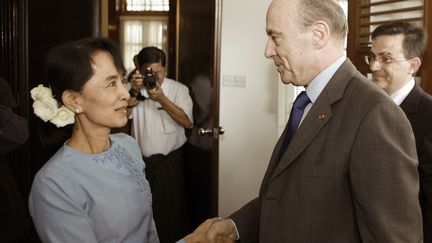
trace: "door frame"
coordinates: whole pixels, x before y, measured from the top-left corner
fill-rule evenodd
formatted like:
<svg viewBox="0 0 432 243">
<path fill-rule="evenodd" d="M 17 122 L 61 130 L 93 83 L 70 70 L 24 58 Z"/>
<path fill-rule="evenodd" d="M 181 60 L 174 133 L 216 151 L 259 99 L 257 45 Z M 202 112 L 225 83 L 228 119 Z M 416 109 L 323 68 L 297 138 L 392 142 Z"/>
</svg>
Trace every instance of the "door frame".
<svg viewBox="0 0 432 243">
<path fill-rule="evenodd" d="M 220 98 L 220 87 L 219 83 L 220 77 L 220 64 L 221 42 L 222 13 L 222 0 L 215 0 L 215 13 L 214 24 L 213 63 L 213 67 L 212 72 L 214 93 L 213 98 L 213 102 L 214 122 L 213 127 L 217 128 L 221 125 L 219 124 Z M 218 204 L 219 198 L 218 193 L 219 189 L 218 184 L 219 186 L 219 139 L 214 139 L 214 143 L 213 148 L 215 148 L 215 152 L 213 152 L 212 174 L 212 178 L 213 178 L 211 187 L 212 189 L 212 195 L 211 199 L 212 203 L 211 210 L 212 215 L 218 215 Z"/>
</svg>

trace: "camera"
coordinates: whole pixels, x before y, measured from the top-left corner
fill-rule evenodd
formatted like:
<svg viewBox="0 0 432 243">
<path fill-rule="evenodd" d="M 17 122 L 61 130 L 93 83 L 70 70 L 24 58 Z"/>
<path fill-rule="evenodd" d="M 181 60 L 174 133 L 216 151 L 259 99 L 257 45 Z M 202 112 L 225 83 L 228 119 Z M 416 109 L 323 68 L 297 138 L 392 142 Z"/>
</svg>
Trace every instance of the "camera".
<svg viewBox="0 0 432 243">
<path fill-rule="evenodd" d="M 156 77 L 153 73 L 152 69 L 149 67 L 147 67 L 143 76 L 143 82 L 144 86 L 148 89 L 155 89 L 156 87 Z"/>
</svg>

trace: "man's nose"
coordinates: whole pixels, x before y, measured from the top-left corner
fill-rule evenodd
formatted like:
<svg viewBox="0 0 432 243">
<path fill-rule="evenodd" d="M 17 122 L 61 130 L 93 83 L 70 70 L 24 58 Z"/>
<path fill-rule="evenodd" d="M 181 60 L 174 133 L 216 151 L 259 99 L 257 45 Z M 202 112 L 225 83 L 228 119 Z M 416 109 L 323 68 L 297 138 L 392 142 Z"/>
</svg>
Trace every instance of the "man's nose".
<svg viewBox="0 0 432 243">
<path fill-rule="evenodd" d="M 369 65 L 372 72 L 377 71 L 379 71 L 381 68 L 381 63 L 378 61 L 374 61 L 369 64 L 371 65 Z"/>
<path fill-rule="evenodd" d="M 264 52 L 266 58 L 270 58 L 269 59 L 275 56 L 276 54 L 274 40 L 273 42 L 269 36 L 267 43 L 266 44 L 265 50 L 265 54 Z"/>
</svg>

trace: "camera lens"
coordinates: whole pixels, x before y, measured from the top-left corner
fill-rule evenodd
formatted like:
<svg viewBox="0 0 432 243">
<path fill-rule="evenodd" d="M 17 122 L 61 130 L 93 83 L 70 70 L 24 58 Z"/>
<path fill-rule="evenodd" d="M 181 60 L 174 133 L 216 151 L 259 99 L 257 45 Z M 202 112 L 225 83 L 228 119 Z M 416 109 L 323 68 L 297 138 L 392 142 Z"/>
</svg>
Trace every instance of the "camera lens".
<svg viewBox="0 0 432 243">
<path fill-rule="evenodd" d="M 143 80 L 145 86 L 150 89 L 154 89 L 156 86 L 156 78 L 153 73 L 152 69 L 149 67 L 148 67 L 145 72 L 145 74 Z"/>
</svg>

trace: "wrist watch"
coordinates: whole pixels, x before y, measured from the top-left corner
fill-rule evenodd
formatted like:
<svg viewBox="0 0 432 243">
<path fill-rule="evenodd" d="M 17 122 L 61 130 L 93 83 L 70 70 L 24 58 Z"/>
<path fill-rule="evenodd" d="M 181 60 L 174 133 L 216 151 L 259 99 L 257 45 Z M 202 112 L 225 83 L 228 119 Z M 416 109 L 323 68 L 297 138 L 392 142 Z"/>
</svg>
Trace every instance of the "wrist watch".
<svg viewBox="0 0 432 243">
<path fill-rule="evenodd" d="M 139 94 L 141 92 L 134 89 L 132 87 L 129 91 L 130 96 L 133 97 L 137 97 Z"/>
</svg>

